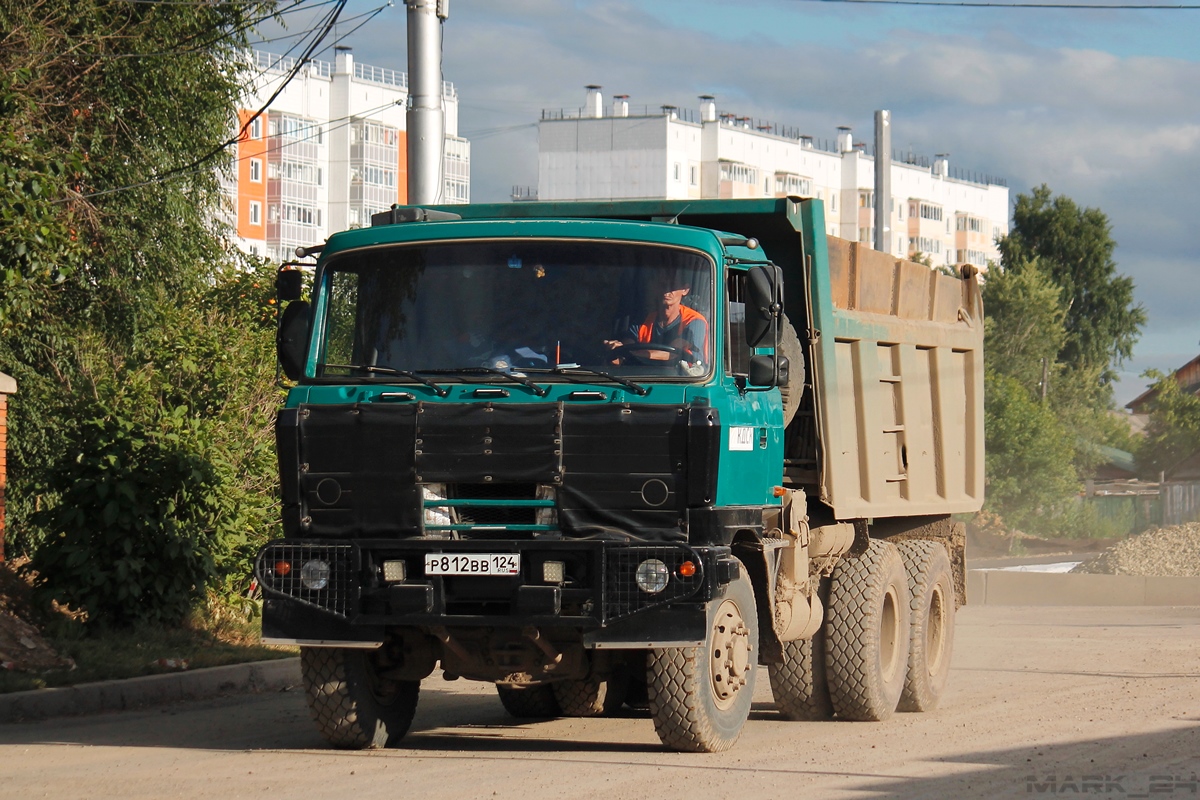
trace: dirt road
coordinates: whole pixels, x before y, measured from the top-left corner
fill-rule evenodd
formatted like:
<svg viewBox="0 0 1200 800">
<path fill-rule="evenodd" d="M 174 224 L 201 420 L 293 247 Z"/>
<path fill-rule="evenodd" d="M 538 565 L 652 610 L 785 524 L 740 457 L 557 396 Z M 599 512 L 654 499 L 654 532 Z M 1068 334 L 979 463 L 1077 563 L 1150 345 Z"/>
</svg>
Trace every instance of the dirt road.
<svg viewBox="0 0 1200 800">
<path fill-rule="evenodd" d="M 366 753 L 327 751 L 313 729 L 300 691 L 236 698 L 158 710 L 0 726 L 0 798 L 170 797 L 425 798 L 567 798 L 1032 797 L 1052 794 L 1197 798 L 1200 789 L 1200 608 L 1028 608 L 972 607 L 961 610 L 951 688 L 942 709 L 932 714 L 903 714 L 883 723 L 789 723 L 777 717 L 763 672 L 751 720 L 734 752 L 720 755 L 688 755 L 663 752 L 646 717 L 518 723 L 506 716 L 489 686 L 432 679 L 423 684 L 420 708 L 406 749 Z"/>
</svg>

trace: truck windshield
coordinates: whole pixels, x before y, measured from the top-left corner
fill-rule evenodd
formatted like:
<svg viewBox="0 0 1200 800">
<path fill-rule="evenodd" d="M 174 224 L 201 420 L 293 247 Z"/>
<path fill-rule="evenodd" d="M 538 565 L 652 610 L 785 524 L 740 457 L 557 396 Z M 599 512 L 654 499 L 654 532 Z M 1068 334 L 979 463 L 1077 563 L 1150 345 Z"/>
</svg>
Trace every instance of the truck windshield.
<svg viewBox="0 0 1200 800">
<path fill-rule="evenodd" d="M 509 371 L 586 367 L 616 375 L 696 380 L 708 374 L 713 361 L 712 318 L 713 270 L 709 257 L 683 248 L 630 243 L 539 240 L 491 240 L 394 246 L 348 253 L 332 260 L 327 268 L 324 332 L 318 377 L 381 375 L 363 367 L 445 374 L 482 368 Z"/>
</svg>

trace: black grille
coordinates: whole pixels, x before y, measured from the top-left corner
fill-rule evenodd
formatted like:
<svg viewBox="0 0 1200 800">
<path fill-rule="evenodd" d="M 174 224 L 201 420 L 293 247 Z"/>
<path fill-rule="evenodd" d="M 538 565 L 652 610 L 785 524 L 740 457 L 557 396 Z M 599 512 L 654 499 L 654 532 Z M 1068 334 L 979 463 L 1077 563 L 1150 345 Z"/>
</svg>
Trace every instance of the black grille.
<svg viewBox="0 0 1200 800">
<path fill-rule="evenodd" d="M 537 484 L 531 483 L 505 484 L 471 483 L 469 484 L 451 484 L 446 488 L 450 499 L 471 499 L 482 500 L 519 499 L 528 500 L 535 499 L 537 494 Z M 458 516 L 461 523 L 484 525 L 519 524 L 536 524 L 536 508 L 514 508 L 479 506 L 458 508 Z"/>
<path fill-rule="evenodd" d="M 703 586 L 703 563 L 698 554 L 686 547 L 626 547 L 610 549 L 607 556 L 606 587 L 604 606 L 604 618 L 608 621 L 648 608 L 687 598 L 697 593 Z M 644 591 L 637 586 L 635 576 L 638 565 L 649 559 L 657 559 L 666 565 L 671 575 L 666 587 L 660 592 L 652 594 Z M 680 566 L 689 561 L 694 565 L 695 571 L 691 576 L 680 575 Z"/>
<path fill-rule="evenodd" d="M 352 547 L 348 545 L 318 545 L 277 543 L 268 546 L 260 553 L 256 566 L 256 574 L 265 591 L 278 593 L 344 616 L 348 614 L 351 599 L 357 595 L 353 570 Z M 326 585 L 320 588 L 311 588 L 302 581 L 304 566 L 313 560 L 330 565 Z"/>
</svg>

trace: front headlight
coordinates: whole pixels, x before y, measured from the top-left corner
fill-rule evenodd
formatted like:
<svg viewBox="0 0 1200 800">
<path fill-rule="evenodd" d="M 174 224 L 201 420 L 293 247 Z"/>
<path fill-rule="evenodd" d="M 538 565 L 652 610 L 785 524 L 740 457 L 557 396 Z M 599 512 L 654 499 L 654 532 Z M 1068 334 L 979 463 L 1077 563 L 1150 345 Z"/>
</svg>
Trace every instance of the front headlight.
<svg viewBox="0 0 1200 800">
<path fill-rule="evenodd" d="M 647 559 L 639 564 L 635 573 L 635 582 L 640 589 L 649 594 L 656 594 L 662 592 L 668 584 L 670 576 L 670 571 L 665 563 L 658 559 Z"/>
<path fill-rule="evenodd" d="M 301 569 L 300 578 L 302 585 L 306 588 L 314 591 L 324 589 L 328 585 L 331 572 L 329 563 L 316 559 L 306 562 Z"/>
</svg>

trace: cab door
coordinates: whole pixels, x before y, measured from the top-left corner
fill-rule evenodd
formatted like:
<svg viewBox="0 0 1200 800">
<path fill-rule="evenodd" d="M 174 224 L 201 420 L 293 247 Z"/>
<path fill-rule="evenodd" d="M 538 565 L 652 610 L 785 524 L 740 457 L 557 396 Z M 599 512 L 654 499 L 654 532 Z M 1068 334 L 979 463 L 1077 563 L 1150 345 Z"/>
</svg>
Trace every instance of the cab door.
<svg viewBox="0 0 1200 800">
<path fill-rule="evenodd" d="M 747 345 L 745 332 L 747 270 L 736 266 L 729 266 L 725 276 L 722 363 L 717 366 L 723 376 L 722 443 L 716 502 L 717 506 L 759 506 L 779 503 L 771 491 L 783 483 L 783 412 L 779 388 L 756 389 L 748 385 L 749 359 L 756 351 Z M 760 348 L 757 352 L 771 352 Z"/>
</svg>

